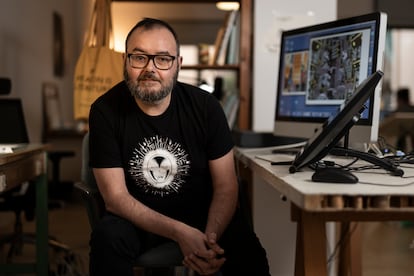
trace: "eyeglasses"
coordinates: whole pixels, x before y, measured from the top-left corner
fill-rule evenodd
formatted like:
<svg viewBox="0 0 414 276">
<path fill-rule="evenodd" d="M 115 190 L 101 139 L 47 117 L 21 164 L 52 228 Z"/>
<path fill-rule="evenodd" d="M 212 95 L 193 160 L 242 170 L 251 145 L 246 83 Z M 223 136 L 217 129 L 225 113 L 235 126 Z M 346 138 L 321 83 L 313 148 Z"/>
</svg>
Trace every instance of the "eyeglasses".
<svg viewBox="0 0 414 276">
<path fill-rule="evenodd" d="M 137 54 L 133 54 L 129 53 L 131 54 L 127 54 L 129 61 L 130 66 L 134 68 L 141 69 L 147 66 L 150 60 L 152 60 L 156 68 L 160 70 L 168 70 L 171 68 L 176 57 L 175 56 L 165 55 L 157 55 Z"/>
</svg>

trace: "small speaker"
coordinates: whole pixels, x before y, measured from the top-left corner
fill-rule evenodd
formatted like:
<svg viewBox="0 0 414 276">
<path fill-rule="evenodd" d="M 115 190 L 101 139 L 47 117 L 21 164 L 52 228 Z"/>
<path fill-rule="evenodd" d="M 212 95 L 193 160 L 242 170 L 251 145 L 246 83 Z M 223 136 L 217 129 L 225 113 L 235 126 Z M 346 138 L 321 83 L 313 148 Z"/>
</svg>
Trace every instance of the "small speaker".
<svg viewBox="0 0 414 276">
<path fill-rule="evenodd" d="M 11 80 L 8 78 L 0 78 L 0 95 L 5 95 L 10 94 L 11 90 Z"/>
</svg>

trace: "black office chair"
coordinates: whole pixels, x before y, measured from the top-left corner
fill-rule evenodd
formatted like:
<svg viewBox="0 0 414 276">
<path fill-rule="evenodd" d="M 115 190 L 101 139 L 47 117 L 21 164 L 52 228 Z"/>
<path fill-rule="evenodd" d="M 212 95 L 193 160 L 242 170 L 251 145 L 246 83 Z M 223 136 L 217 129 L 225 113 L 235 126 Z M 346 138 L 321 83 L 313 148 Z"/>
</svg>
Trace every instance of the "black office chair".
<svg viewBox="0 0 414 276">
<path fill-rule="evenodd" d="M 15 215 L 14 229 L 12 233 L 6 234 L 0 237 L 0 246 L 4 246 L 6 244 L 11 244 L 7 254 L 7 262 L 11 262 L 14 255 L 19 255 L 22 253 L 23 243 L 28 241 L 31 242 L 33 237 L 24 234 L 23 231 L 22 215 L 24 213 L 27 220 L 30 221 L 34 219 L 34 214 L 33 207 L 30 205 L 34 204 L 35 198 L 30 195 L 27 190 L 32 187 L 31 183 L 27 182 L 18 187 L 13 189 L 2 194 L 0 198 L 0 212 L 13 212 Z"/>
<path fill-rule="evenodd" d="M 0 236 L 0 246 L 9 245 L 6 262 L 10 264 L 13 260 L 14 256 L 18 256 L 22 254 L 24 244 L 36 244 L 36 237 L 35 233 L 23 232 L 23 215 L 28 222 L 34 220 L 35 192 L 35 183 L 27 182 L 19 187 L 11 190 L 1 195 L 0 200 L 0 212 L 13 212 L 15 215 L 15 219 L 13 232 Z M 56 239 L 55 237 L 49 236 L 48 243 L 50 247 L 57 251 L 62 251 L 69 252 L 70 248 Z"/>
</svg>

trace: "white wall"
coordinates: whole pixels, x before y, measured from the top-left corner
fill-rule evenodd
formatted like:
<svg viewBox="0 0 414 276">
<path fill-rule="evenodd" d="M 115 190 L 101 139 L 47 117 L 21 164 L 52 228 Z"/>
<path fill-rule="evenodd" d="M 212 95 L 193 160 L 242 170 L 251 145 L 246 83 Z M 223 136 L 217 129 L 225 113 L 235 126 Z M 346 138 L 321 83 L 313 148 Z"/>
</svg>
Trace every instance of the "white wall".
<svg viewBox="0 0 414 276">
<path fill-rule="evenodd" d="M 336 19 L 337 11 L 337 6 L 336 1 L 322 0 L 315 0 L 311 1 L 301 0 L 259 0 L 255 1 L 254 22 L 254 35 L 253 82 L 252 129 L 256 131 L 272 131 L 276 96 L 276 85 L 278 69 L 278 58 L 279 51 L 278 47 L 280 29 L 286 29 L 324 22 Z M 313 12 L 314 16 L 308 16 L 309 11 Z"/>
<path fill-rule="evenodd" d="M 404 87 L 408 87 L 410 90 L 411 104 L 414 104 L 414 84 L 413 71 L 414 57 L 412 49 L 414 48 L 414 31 L 411 29 L 400 29 L 398 30 L 393 30 L 390 36 L 391 38 L 390 44 L 392 45 L 392 55 L 389 74 L 391 75 L 391 88 L 393 93 L 392 102 L 392 109 L 396 107 L 395 105 L 396 93 L 399 88 Z"/>
<path fill-rule="evenodd" d="M 41 91 L 43 82 L 53 82 L 57 84 L 61 96 L 62 112 L 67 119 L 71 117 L 73 106 L 72 94 L 73 70 L 78 53 L 80 44 L 78 32 L 82 25 L 82 8 L 93 0 L 62 0 L 58 1 L 50 0 L 14 0 L 12 1 L 1 1 L 0 8 L 0 76 L 12 79 L 12 92 L 10 96 L 22 98 L 31 142 L 39 142 L 41 138 L 42 124 Z M 53 76 L 53 33 L 52 16 L 54 11 L 61 15 L 63 23 L 65 68 L 63 77 Z"/>
</svg>

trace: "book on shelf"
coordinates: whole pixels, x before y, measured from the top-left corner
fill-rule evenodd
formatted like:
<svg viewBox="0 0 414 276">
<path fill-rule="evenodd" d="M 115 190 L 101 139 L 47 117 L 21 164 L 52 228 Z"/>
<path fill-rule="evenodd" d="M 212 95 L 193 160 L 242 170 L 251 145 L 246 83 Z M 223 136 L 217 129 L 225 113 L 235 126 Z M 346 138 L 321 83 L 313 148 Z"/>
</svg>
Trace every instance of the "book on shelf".
<svg viewBox="0 0 414 276">
<path fill-rule="evenodd" d="M 231 10 L 227 15 L 223 26 L 219 30 L 216 37 L 215 46 L 215 52 L 213 58 L 212 63 L 216 65 L 224 65 L 226 62 L 226 56 L 229 50 L 228 48 L 232 32 L 236 29 L 236 24 L 239 13 L 239 10 Z"/>
<path fill-rule="evenodd" d="M 232 128 L 236 125 L 237 117 L 239 106 L 239 97 L 237 93 L 231 93 L 225 97 L 222 102 L 223 109 L 225 113 L 228 123 L 230 128 Z"/>
<path fill-rule="evenodd" d="M 240 47 L 240 17 L 238 16 L 235 23 L 233 28 L 232 28 L 230 36 L 226 54 L 226 64 L 236 65 L 239 63 Z"/>
<path fill-rule="evenodd" d="M 214 54 L 211 61 L 212 65 L 213 65 L 217 64 L 218 56 L 218 50 L 221 44 L 222 44 L 224 32 L 224 27 L 220 27 L 220 29 L 218 30 L 214 46 Z"/>
</svg>

